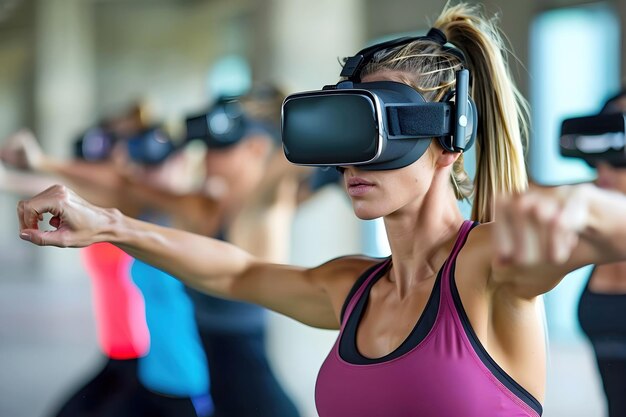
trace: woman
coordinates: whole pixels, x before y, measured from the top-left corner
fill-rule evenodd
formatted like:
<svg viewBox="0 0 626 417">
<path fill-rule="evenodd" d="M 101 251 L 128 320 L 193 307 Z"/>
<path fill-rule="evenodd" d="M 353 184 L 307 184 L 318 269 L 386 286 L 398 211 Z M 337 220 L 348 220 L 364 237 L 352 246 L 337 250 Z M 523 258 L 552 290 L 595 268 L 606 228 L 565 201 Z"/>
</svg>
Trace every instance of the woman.
<svg viewBox="0 0 626 417">
<path fill-rule="evenodd" d="M 92 283 L 92 291 L 98 343 L 103 359 L 99 369 L 70 396 L 52 415 L 61 417 L 121 415 L 140 388 L 137 372 L 138 359 L 147 354 L 150 343 L 150 336 L 147 328 L 143 296 L 132 281 L 129 272 L 131 258 L 120 249 L 106 242 L 81 249 L 81 258 Z M 83 146 L 75 146 L 75 162 L 94 168 L 113 170 L 109 157 L 95 158 L 93 151 L 90 158 L 82 151 L 88 148 L 95 150 L 93 143 L 100 144 L 112 137 L 112 128 L 119 134 L 139 129 L 142 123 L 134 109 L 128 113 L 107 121 L 108 129 L 94 128 L 78 140 Z M 55 180 L 40 175 L 21 172 L 9 172 L 0 182 L 0 189 L 23 195 L 31 195 L 53 185 Z M 14 165 L 21 165 L 18 159 L 36 159 L 40 150 L 32 133 L 22 129 L 7 140 L 7 147 L 17 145 L 28 152 L 9 152 L 3 147 L 3 155 Z M 85 187 L 79 183 L 70 183 L 86 193 L 82 194 L 93 203 L 102 204 L 114 202 L 119 203 L 125 200 L 107 187 Z M 100 180 L 104 182 L 111 176 L 101 175 Z M 126 126 L 125 130 L 117 129 L 121 125 Z"/>
<path fill-rule="evenodd" d="M 68 189 L 56 186 L 18 206 L 21 238 L 39 245 L 82 246 L 109 240 L 137 258 L 167 271 L 200 290 L 218 296 L 257 303 L 312 326 L 341 330 L 338 341 L 320 371 L 315 396 L 320 416 L 535 416 L 540 415 L 545 383 L 544 333 L 536 307 L 537 297 L 555 287 L 566 273 L 588 263 L 602 263 L 626 259 L 626 224 L 614 221 L 626 208 L 626 198 L 585 186 L 525 192 L 526 184 L 520 128 L 520 105 L 502 55 L 502 46 L 493 23 L 480 17 L 474 7 L 463 4 L 446 8 L 434 24 L 467 58 L 467 65 L 473 73 L 473 95 L 478 111 L 478 161 L 473 218 L 482 221 L 499 220 L 485 225 L 464 221 L 455 200 L 465 196 L 469 186 L 459 153 L 446 151 L 434 140 L 422 156 L 405 167 L 386 171 L 370 171 L 354 165 L 344 166 L 344 180 L 357 216 L 364 219 L 383 217 L 392 253 L 385 261 L 357 256 L 343 257 L 311 269 L 265 263 L 227 243 L 130 219 L 113 210 L 89 206 Z M 393 81 L 410 85 L 431 102 L 448 94 L 462 59 L 441 42 L 421 38 L 392 51 L 382 51 L 360 72 L 362 82 Z M 35 222 L 44 211 L 53 213 L 56 232 L 38 232 Z M 511 194 L 496 206 L 495 199 L 501 194 Z"/>
<path fill-rule="evenodd" d="M 626 389 L 626 328 L 621 319 L 626 313 L 626 263 L 616 263 L 614 264 L 596 266 L 592 271 L 579 301 L 578 317 L 583 330 L 593 346 L 607 401 L 609 417 L 614 417 L 626 415 L 626 397 L 624 393 Z M 626 194 L 626 169 L 605 164 L 600 164 L 596 167 L 598 176 L 596 183 L 599 187 Z M 626 112 L 626 90 L 608 100 L 601 113 L 605 114 Z"/>
<path fill-rule="evenodd" d="M 151 343 L 149 352 L 138 361 L 138 377 L 141 385 L 126 408 L 128 416 L 143 416 L 158 417 L 181 416 L 199 417 L 213 415 L 213 402 L 209 392 L 209 382 L 207 357 L 202 345 L 194 313 L 194 306 L 183 284 L 170 275 L 138 260 L 133 260 L 130 269 L 131 278 L 141 291 L 145 300 L 145 312 Z M 129 139 L 126 166 L 129 174 L 139 182 L 163 190 L 177 190 L 185 187 L 187 158 L 160 128 L 148 129 Z M 155 224 L 168 225 L 172 222 L 168 217 L 148 208 L 143 208 L 139 218 Z"/>
</svg>

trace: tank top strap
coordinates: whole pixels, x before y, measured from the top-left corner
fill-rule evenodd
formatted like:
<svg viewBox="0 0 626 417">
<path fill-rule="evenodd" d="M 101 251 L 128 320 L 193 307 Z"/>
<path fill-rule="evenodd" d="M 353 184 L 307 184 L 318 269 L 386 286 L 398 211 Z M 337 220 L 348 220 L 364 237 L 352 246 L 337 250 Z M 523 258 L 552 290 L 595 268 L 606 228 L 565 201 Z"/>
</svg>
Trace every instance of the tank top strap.
<svg viewBox="0 0 626 417">
<path fill-rule="evenodd" d="M 480 223 L 468 220 L 465 220 L 462 225 L 452 250 L 450 254 L 444 263 L 443 270 L 443 275 L 441 281 L 442 297 L 451 297 L 451 269 L 454 264 L 459 253 L 463 247 L 471 230 Z"/>
<path fill-rule="evenodd" d="M 391 256 L 374 268 L 370 270 L 369 276 L 365 279 L 354 293 L 348 302 L 344 311 L 341 325 L 342 329 L 348 319 L 351 315 L 356 305 L 362 296 L 365 290 L 368 286 L 371 281 L 385 268 L 391 263 Z"/>
</svg>

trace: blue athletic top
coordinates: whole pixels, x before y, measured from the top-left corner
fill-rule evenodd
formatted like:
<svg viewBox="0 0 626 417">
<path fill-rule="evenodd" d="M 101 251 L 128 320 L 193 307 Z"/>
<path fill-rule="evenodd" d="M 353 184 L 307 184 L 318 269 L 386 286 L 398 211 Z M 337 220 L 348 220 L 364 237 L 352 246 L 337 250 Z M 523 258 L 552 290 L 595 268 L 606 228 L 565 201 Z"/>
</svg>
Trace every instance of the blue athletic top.
<svg viewBox="0 0 626 417">
<path fill-rule="evenodd" d="M 194 312 L 194 307 L 184 284 L 170 275 L 138 260 L 134 260 L 131 266 L 131 277 L 142 293 L 145 299 L 146 319 L 151 341 L 149 353 L 138 360 L 138 375 L 141 382 L 148 389 L 166 395 L 182 397 L 195 397 L 207 395 L 209 391 L 209 375 L 207 359 L 200 338 Z M 154 223 L 167 225 L 168 221 L 162 217 L 143 215 L 143 219 Z"/>
<path fill-rule="evenodd" d="M 131 276 L 143 294 L 145 300 L 146 318 L 151 340 L 149 354 L 139 359 L 139 379 L 146 388 L 163 394 L 186 397 L 202 395 L 209 391 L 209 383 L 207 359 L 201 344 L 195 319 L 193 305 L 182 283 L 170 275 L 135 259 L 131 268 Z"/>
</svg>

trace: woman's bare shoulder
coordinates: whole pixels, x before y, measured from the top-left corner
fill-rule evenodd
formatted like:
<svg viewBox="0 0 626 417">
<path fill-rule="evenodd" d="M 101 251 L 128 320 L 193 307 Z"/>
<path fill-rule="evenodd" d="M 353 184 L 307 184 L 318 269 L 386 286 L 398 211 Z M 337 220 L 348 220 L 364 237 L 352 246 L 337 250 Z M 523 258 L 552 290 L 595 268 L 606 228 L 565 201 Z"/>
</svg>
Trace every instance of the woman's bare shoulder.
<svg viewBox="0 0 626 417">
<path fill-rule="evenodd" d="M 345 255 L 327 261 L 311 270 L 312 278 L 319 281 L 330 284 L 345 280 L 353 282 L 365 271 L 372 266 L 385 260 L 387 258 L 375 258 L 362 255 Z"/>
<path fill-rule="evenodd" d="M 457 264 L 457 277 L 461 276 L 464 281 L 470 280 L 473 287 L 478 286 L 482 287 L 487 284 L 490 276 L 493 256 L 493 244 L 494 222 L 478 224 L 471 231 L 463 248 L 458 255 Z"/>
<path fill-rule="evenodd" d="M 339 312 L 346 298 L 358 279 L 370 268 L 384 261 L 387 258 L 375 258 L 362 255 L 347 255 L 330 260 L 311 270 L 311 278 L 315 280 L 321 286 L 325 288 L 330 297 L 337 312 Z"/>
</svg>

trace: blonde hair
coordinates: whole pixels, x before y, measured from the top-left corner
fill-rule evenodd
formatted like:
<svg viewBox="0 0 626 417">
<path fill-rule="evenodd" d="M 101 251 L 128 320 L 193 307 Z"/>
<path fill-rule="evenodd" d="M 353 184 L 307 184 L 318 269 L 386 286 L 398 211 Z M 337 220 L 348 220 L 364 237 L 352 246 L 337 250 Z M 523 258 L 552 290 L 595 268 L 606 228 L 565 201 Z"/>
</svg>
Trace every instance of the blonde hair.
<svg viewBox="0 0 626 417">
<path fill-rule="evenodd" d="M 528 106 L 514 84 L 508 67 L 505 45 L 496 26 L 496 18 L 484 18 L 478 6 L 461 3 L 453 6 L 447 4 L 433 26 L 443 32 L 451 43 L 463 52 L 466 62 L 462 62 L 458 56 L 448 51 L 436 42 L 428 40 L 418 40 L 399 48 L 379 52 L 363 70 L 362 76 L 385 70 L 398 71 L 407 75 L 403 81 L 418 91 L 429 101 L 441 101 L 454 88 L 455 72 L 464 66 L 470 70 L 472 81 L 470 92 L 478 111 L 478 123 L 476 141 L 477 168 L 473 184 L 463 166 L 463 155 L 452 165 L 451 180 L 457 199 L 473 199 L 472 219 L 482 222 L 494 220 L 495 199 L 498 195 L 521 192 L 527 188 L 527 178 L 524 157 L 524 149 L 528 134 Z"/>
</svg>

